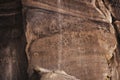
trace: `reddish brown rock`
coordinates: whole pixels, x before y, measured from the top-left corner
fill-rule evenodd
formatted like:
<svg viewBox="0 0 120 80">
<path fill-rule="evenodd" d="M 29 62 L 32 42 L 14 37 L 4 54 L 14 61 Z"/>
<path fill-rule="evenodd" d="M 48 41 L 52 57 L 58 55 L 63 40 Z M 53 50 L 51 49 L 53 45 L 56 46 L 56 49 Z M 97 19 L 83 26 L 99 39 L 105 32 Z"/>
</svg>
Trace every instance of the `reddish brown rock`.
<svg viewBox="0 0 120 80">
<path fill-rule="evenodd" d="M 107 8 L 108 8 L 112 15 L 115 19 L 120 20 L 120 14 L 119 16 L 120 12 L 120 0 L 104 0 L 105 3 Z"/>
<path fill-rule="evenodd" d="M 109 15 L 110 17 L 110 15 L 107 9 L 106 9 L 104 4 L 102 0 L 86 0 L 82 1 L 76 0 L 34 0 L 36 1 L 32 0 L 23 0 L 23 4 L 26 6 L 28 6 L 34 8 L 38 8 L 47 10 L 61 13 L 73 16 L 76 16 L 82 18 L 86 18 L 96 20 L 100 20 L 108 22 L 110 19 Z"/>
<path fill-rule="evenodd" d="M 54 70 L 58 69 L 63 70 L 69 74 L 81 80 L 99 80 L 112 79 L 115 74 L 117 74 L 116 69 L 116 67 L 111 66 L 115 54 L 116 54 L 115 51 L 117 47 L 117 43 L 116 39 L 115 30 L 112 24 L 112 18 L 110 13 L 102 0 L 86 0 L 82 1 L 72 0 L 60 0 L 60 2 L 55 0 L 50 1 L 46 0 L 35 0 L 37 1 L 29 0 L 24 0 L 24 5 L 26 8 L 26 15 L 27 29 L 26 33 L 27 41 L 28 42 L 26 50 L 28 55 L 29 61 L 29 70 L 30 74 L 32 74 L 34 66 L 39 66 L 47 69 Z M 115 80 L 119 80 L 115 76 L 114 78 Z"/>
</svg>

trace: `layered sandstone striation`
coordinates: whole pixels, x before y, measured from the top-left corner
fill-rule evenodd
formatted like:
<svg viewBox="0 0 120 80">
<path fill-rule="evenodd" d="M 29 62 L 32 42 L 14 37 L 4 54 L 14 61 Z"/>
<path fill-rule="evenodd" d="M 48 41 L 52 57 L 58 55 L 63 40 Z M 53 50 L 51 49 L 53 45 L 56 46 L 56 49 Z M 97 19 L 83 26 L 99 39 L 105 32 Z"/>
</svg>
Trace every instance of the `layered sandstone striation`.
<svg viewBox="0 0 120 80">
<path fill-rule="evenodd" d="M 116 57 L 118 51 L 117 47 L 118 48 L 117 33 L 115 28 L 113 16 L 119 18 L 115 10 L 119 12 L 119 8 L 110 10 L 108 6 L 110 3 L 106 1 L 102 0 L 23 0 L 24 10 L 26 17 L 26 30 L 27 44 L 26 51 L 28 56 L 29 62 L 29 73 L 32 74 L 34 66 L 39 66 L 47 69 L 54 70 L 62 70 L 71 75 L 81 80 L 119 80 L 118 71 L 118 61 Z M 112 4 L 116 4 L 118 2 L 116 2 Z"/>
</svg>

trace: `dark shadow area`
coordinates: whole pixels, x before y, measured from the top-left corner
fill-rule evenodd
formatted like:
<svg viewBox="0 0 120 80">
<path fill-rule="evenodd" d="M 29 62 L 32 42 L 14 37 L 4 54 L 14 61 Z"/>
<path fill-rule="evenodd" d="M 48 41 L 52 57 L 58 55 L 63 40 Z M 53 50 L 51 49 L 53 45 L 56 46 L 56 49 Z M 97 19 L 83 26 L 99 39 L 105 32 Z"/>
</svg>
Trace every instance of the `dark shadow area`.
<svg viewBox="0 0 120 80">
<path fill-rule="evenodd" d="M 28 80 L 27 70 L 28 64 L 27 57 L 25 51 L 26 43 L 26 39 L 24 29 L 23 18 L 22 13 L 22 9 L 21 0 L 0 0 L 0 80 Z"/>
</svg>

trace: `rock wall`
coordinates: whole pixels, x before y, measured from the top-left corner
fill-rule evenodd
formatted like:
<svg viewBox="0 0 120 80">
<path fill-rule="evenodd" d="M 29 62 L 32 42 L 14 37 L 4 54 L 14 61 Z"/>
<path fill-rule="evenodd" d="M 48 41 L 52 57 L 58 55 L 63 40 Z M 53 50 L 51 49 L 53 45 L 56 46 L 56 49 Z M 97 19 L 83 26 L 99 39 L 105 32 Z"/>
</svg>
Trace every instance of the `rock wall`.
<svg viewBox="0 0 120 80">
<path fill-rule="evenodd" d="M 26 43 L 24 30 L 22 14 L 22 8 L 21 1 L 19 0 L 0 0 L 0 80 L 26 80 L 27 78 L 27 67 L 28 67 L 26 54 L 25 51 Z"/>
<path fill-rule="evenodd" d="M 24 9 L 26 17 L 26 30 L 27 44 L 26 51 L 28 56 L 29 62 L 29 66 L 28 70 L 30 75 L 33 73 L 33 69 L 37 66 L 52 70 L 62 70 L 71 75 L 81 80 L 119 80 L 119 64 L 118 66 L 119 60 L 119 38 L 118 40 L 119 30 L 119 21 L 115 22 L 117 20 L 119 20 L 119 0 L 111 0 L 111 2 L 106 0 L 52 0 L 23 0 Z M 116 25 L 117 23 L 118 27 Z"/>
<path fill-rule="evenodd" d="M 69 80 L 98 80 L 120 80 L 120 49 L 119 51 L 120 45 L 120 23 L 119 8 L 120 0 L 21 0 L 23 1 L 17 0 L 0 0 L 0 80 L 28 80 L 27 74 L 28 72 L 30 80 L 54 80 L 58 79 Z M 45 68 L 45 73 L 41 72 L 41 68 L 44 71 Z M 40 70 L 35 70 L 37 66 Z"/>
</svg>

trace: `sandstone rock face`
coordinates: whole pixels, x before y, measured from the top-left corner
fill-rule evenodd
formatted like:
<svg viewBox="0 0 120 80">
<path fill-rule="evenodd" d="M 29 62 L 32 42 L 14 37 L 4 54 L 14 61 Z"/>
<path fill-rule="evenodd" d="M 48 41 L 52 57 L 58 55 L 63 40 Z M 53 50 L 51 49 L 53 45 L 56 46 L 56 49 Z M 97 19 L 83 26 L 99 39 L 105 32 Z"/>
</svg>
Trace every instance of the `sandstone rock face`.
<svg viewBox="0 0 120 80">
<path fill-rule="evenodd" d="M 21 6 L 23 5 L 20 4 L 20 0 L 0 0 L 0 80 L 26 80 L 27 72 L 27 60 L 25 52 L 25 46 L 26 44 L 24 30 L 22 19 L 22 10 Z"/>
<path fill-rule="evenodd" d="M 112 15 L 115 19 L 120 20 L 120 14 L 119 16 L 120 11 L 119 13 L 120 9 L 119 10 L 120 6 L 120 0 L 104 0 L 107 8 L 108 8 Z"/>
<path fill-rule="evenodd" d="M 34 71 L 34 72 L 30 79 L 31 80 L 79 80 L 81 79 L 77 79 L 73 76 L 69 75 L 63 71 L 58 70 L 54 71 L 48 70 L 43 68 L 37 67 L 39 68 L 35 68 Z M 36 74 L 37 74 L 39 78 L 38 78 L 34 76 Z"/>
<path fill-rule="evenodd" d="M 118 73 L 119 75 L 117 76 L 120 76 L 120 56 L 119 58 L 120 54 L 120 49 L 119 51 L 120 47 L 120 14 L 119 16 L 120 10 L 120 0 L 110 0 L 112 1 L 109 0 L 104 2 L 106 3 L 106 6 L 109 10 L 110 11 L 113 18 L 113 22 L 112 22 L 116 31 L 116 35 L 118 44 L 117 47 L 116 55 L 117 65 L 116 63 Z"/>
<path fill-rule="evenodd" d="M 34 8 L 38 9 L 38 8 L 47 10 L 61 13 L 73 16 L 78 16 L 76 17 L 91 19 L 96 20 L 100 20 L 108 22 L 109 21 L 111 17 L 110 18 L 110 14 L 107 9 L 106 9 L 104 4 L 102 0 L 86 0 L 82 1 L 76 0 L 34 0 L 36 1 L 32 0 L 23 0 L 23 5 L 28 6 L 32 8 Z M 93 14 L 94 13 L 96 14 Z"/>
<path fill-rule="evenodd" d="M 117 43 L 114 26 L 112 23 L 111 11 L 105 5 L 109 2 L 105 2 L 102 0 L 23 0 L 25 14 L 26 16 L 26 34 L 28 45 L 27 43 L 26 51 L 28 55 L 29 63 L 29 69 L 28 69 L 31 75 L 33 69 L 36 65 L 47 69 L 54 70 L 58 70 L 56 69 L 62 70 L 75 77 L 81 80 L 119 80 L 117 68 L 115 54 L 116 56 Z"/>
</svg>

